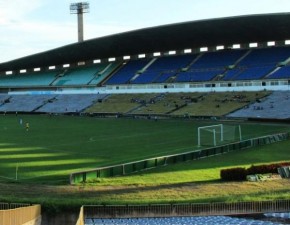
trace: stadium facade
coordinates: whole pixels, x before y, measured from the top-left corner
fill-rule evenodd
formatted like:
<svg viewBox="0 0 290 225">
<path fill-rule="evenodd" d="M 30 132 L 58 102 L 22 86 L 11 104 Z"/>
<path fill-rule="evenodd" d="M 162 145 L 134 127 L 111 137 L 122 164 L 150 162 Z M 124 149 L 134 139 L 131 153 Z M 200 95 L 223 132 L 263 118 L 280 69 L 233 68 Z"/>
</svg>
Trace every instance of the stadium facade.
<svg viewBox="0 0 290 225">
<path fill-rule="evenodd" d="M 0 86 L 2 92 L 10 92 L 25 93 L 33 91 L 43 91 L 69 93 L 120 93 L 151 92 L 197 92 L 220 91 L 230 91 L 235 90 L 239 91 L 276 90 L 288 90 L 289 84 L 288 75 L 278 76 L 269 76 L 274 72 L 288 65 L 288 53 L 275 52 L 265 53 L 271 55 L 280 54 L 281 58 L 272 60 L 274 67 L 266 69 L 262 72 L 255 68 L 250 73 L 254 74 L 258 73 L 263 75 L 258 76 L 234 77 L 227 79 L 227 72 L 233 73 L 233 69 L 249 67 L 249 64 L 237 64 L 254 51 L 260 49 L 287 48 L 290 41 L 290 13 L 280 13 L 278 14 L 269 14 L 242 16 L 186 22 L 143 29 L 107 36 L 65 46 L 55 49 L 0 64 L 0 79 L 5 77 L 6 80 L 12 78 L 13 82 L 8 83 L 2 82 Z M 145 80 L 141 82 L 132 82 L 137 78 L 133 76 L 125 82 L 107 82 L 110 78 L 130 61 L 139 61 L 145 58 L 148 62 L 134 71 L 135 75 L 142 73 L 152 65 L 157 58 L 163 58 L 167 56 L 179 56 L 192 54 L 198 56 L 190 61 L 191 65 L 175 68 L 179 72 L 205 72 L 205 70 L 212 70 L 214 66 L 198 68 L 191 67 L 198 59 L 202 55 L 217 51 L 228 52 L 239 50 L 248 50 L 242 54 L 233 62 L 222 65 L 228 71 L 218 71 L 212 76 L 208 76 L 204 79 L 194 79 L 195 74 L 189 74 L 190 78 L 181 78 L 186 75 L 167 76 L 167 79 Z M 23 78 L 27 75 L 42 75 L 52 71 L 54 77 L 61 77 L 75 69 L 87 71 L 87 67 L 96 66 L 100 63 L 106 66 L 101 71 L 107 70 L 105 75 L 100 78 L 100 69 L 94 75 L 101 79 L 97 82 L 59 82 L 35 83 L 29 79 L 25 81 L 16 81 L 19 76 Z M 255 67 L 265 67 L 261 61 Z M 216 56 L 207 60 L 216 60 Z M 108 69 L 112 63 L 117 64 Z M 215 65 L 214 70 L 219 66 Z M 43 79 L 39 76 L 38 79 Z"/>
</svg>

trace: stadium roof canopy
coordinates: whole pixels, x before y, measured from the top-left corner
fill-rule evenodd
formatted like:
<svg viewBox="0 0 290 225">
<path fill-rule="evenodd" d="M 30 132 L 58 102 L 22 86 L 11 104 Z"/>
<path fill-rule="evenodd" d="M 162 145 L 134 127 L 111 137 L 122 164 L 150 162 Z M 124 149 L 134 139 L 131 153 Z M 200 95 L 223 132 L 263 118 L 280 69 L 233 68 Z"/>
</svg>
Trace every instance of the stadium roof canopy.
<svg viewBox="0 0 290 225">
<path fill-rule="evenodd" d="M 104 59 L 114 57 L 133 56 L 134 55 L 175 50 L 191 49 L 209 46 L 230 46 L 234 44 L 253 43 L 259 43 L 269 41 L 289 40 L 290 36 L 290 13 L 278 13 L 276 14 L 263 14 L 212 19 L 186 22 L 141 29 L 88 40 L 80 43 L 76 43 L 7 62 L 0 64 L 0 71 L 5 71 L 25 69 L 67 64 L 89 60 L 100 59 Z"/>
</svg>

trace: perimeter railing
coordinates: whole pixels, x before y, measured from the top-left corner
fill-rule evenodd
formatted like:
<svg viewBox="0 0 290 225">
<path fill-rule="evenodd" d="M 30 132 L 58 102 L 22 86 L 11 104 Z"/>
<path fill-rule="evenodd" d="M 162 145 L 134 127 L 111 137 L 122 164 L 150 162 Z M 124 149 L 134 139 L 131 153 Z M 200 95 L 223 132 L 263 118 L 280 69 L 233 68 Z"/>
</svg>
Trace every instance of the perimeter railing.
<svg viewBox="0 0 290 225">
<path fill-rule="evenodd" d="M 290 212 L 290 200 L 276 200 L 272 201 L 266 201 L 244 202 L 239 202 L 227 203 L 223 202 L 209 203 L 167 204 L 138 205 L 95 205 L 89 206 L 87 205 L 83 206 L 83 214 L 84 218 L 129 218 L 156 217 L 189 216 L 229 215 L 250 214 L 266 213 L 275 212 Z"/>
</svg>

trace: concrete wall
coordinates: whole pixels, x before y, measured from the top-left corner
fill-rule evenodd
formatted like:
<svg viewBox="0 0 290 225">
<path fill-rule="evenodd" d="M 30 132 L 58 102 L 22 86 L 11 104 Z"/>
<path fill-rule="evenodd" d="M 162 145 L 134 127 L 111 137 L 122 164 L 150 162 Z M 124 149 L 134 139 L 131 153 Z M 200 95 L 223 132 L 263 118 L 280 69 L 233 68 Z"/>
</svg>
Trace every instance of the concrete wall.
<svg viewBox="0 0 290 225">
<path fill-rule="evenodd" d="M 37 219 L 30 221 L 22 225 L 41 225 L 41 217 L 40 215 Z"/>
<path fill-rule="evenodd" d="M 41 225 L 76 225 L 79 216 L 79 212 L 65 212 L 53 214 L 42 212 L 42 218 Z"/>
<path fill-rule="evenodd" d="M 115 85 L 103 87 L 95 87 L 73 88 L 63 88 L 56 90 L 19 90 L 9 91 L 8 94 L 29 94 L 33 95 L 40 94 L 102 94 L 112 94 L 135 93 L 178 93 L 182 92 L 186 93 L 191 92 L 221 92 L 244 91 L 261 91 L 265 90 L 272 91 L 290 91 L 290 81 L 286 80 L 259 80 L 257 81 L 251 80 L 249 81 L 242 81 L 220 82 L 187 83 L 158 84 L 151 84 L 129 85 Z"/>
</svg>

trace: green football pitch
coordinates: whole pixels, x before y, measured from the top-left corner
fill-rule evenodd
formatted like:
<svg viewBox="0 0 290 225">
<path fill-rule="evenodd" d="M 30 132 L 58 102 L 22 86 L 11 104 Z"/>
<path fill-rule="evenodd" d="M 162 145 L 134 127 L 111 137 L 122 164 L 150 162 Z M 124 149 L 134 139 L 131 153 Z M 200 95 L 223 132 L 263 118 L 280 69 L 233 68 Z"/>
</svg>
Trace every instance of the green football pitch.
<svg viewBox="0 0 290 225">
<path fill-rule="evenodd" d="M 198 149 L 197 142 L 197 127 L 212 125 L 218 122 L 208 121 L 184 120 L 160 120 L 156 121 L 152 120 L 112 118 L 102 118 L 67 116 L 31 115 L 2 115 L 0 118 L 0 181 L 15 181 L 29 183 L 68 183 L 70 173 L 106 166 L 139 160 L 153 157 L 173 154 L 191 151 Z M 243 139 L 271 134 L 289 130 L 288 126 L 281 125 L 265 124 L 243 123 L 239 124 L 235 121 L 234 125 L 241 125 Z M 29 123 L 29 131 L 26 130 L 26 123 Z"/>
</svg>

